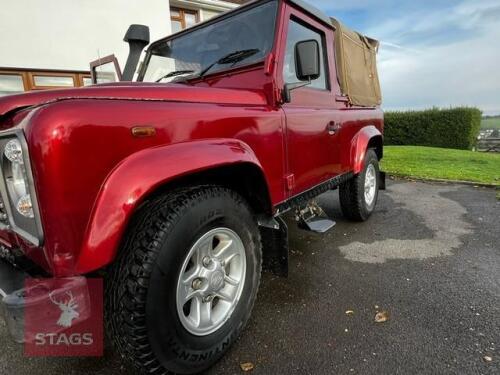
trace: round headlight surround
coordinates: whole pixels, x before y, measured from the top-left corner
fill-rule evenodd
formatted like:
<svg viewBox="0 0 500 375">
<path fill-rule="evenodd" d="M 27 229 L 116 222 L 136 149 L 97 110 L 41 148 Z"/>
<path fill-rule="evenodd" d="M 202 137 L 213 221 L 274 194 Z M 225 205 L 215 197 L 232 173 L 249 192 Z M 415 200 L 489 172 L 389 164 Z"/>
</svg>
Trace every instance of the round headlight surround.
<svg viewBox="0 0 500 375">
<path fill-rule="evenodd" d="M 21 142 L 17 139 L 12 139 L 6 143 L 4 150 L 4 154 L 8 160 L 14 163 L 24 164 L 23 153 Z"/>
<path fill-rule="evenodd" d="M 22 216 L 30 219 L 34 218 L 34 213 L 32 201 L 29 191 L 28 179 L 24 163 L 24 158 L 21 142 L 17 139 L 11 139 L 6 144 L 4 148 L 4 155 L 8 164 L 4 170 L 6 174 L 6 181 L 9 197 L 17 212 Z"/>
</svg>

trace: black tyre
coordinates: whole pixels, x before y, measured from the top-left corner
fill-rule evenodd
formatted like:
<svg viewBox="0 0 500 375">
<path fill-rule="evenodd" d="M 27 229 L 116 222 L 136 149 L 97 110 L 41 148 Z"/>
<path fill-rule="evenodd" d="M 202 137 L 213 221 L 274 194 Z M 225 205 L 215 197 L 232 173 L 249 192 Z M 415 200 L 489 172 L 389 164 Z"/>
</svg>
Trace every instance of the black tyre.
<svg viewBox="0 0 500 375">
<path fill-rule="evenodd" d="M 364 169 L 357 175 L 339 187 L 340 202 L 342 211 L 345 217 L 354 221 L 366 221 L 374 210 L 377 202 L 380 183 L 379 162 L 377 155 L 373 149 L 369 149 L 366 153 L 364 161 Z"/>
<path fill-rule="evenodd" d="M 212 365 L 225 353 L 241 332 L 250 317 L 260 281 L 262 257 L 259 231 L 248 205 L 237 193 L 221 187 L 205 186 L 181 190 L 158 198 L 146 204 L 137 216 L 117 261 L 110 269 L 106 305 L 108 328 L 111 338 L 121 355 L 143 373 L 154 374 L 180 373 L 189 374 L 203 371 Z"/>
</svg>

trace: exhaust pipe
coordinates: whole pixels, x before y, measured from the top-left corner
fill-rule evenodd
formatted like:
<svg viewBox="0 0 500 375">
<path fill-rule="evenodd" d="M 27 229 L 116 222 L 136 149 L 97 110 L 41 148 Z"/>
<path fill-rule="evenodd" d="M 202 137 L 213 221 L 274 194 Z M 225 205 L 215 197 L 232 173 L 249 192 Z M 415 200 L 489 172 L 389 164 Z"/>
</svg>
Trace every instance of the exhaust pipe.
<svg viewBox="0 0 500 375">
<path fill-rule="evenodd" d="M 125 33 L 124 41 L 129 44 L 130 51 L 127 60 L 122 77 L 122 81 L 132 81 L 142 52 L 145 47 L 150 43 L 150 34 L 149 27 L 144 25 L 139 25 L 135 24 L 130 26 L 126 34 Z"/>
</svg>

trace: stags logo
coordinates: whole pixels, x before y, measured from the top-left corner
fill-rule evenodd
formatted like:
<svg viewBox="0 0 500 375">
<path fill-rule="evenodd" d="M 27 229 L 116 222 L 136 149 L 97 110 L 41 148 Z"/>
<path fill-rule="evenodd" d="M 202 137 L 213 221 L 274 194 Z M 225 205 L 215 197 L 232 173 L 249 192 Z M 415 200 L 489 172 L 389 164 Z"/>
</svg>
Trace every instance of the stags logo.
<svg viewBox="0 0 500 375">
<path fill-rule="evenodd" d="M 70 298 L 63 302 L 59 302 L 54 299 L 53 293 L 49 293 L 49 297 L 52 302 L 61 310 L 61 314 L 57 322 L 58 325 L 62 327 L 67 328 L 71 327 L 73 320 L 79 317 L 81 315 L 77 311 L 78 305 L 75 300 L 73 296 L 72 292 L 67 292 L 66 295 Z"/>
<path fill-rule="evenodd" d="M 103 290 L 102 279 L 88 279 L 81 277 L 65 279 L 26 279 L 25 334 L 25 355 L 38 357 L 43 356 L 103 356 Z"/>
</svg>

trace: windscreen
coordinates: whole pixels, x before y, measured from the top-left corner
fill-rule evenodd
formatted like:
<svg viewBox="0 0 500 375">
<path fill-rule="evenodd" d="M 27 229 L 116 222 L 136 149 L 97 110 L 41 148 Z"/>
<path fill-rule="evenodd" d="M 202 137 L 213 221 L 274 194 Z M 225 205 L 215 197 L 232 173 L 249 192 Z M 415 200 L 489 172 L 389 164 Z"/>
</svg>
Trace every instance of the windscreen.
<svg viewBox="0 0 500 375">
<path fill-rule="evenodd" d="M 236 62 L 220 63 L 210 69 L 211 73 L 260 61 L 269 53 L 273 46 L 277 8 L 277 1 L 271 1 L 261 5 L 251 8 L 219 21 L 180 35 L 161 44 L 155 46 L 145 69 L 143 81 L 152 82 L 158 81 L 167 82 L 184 77 L 195 76 L 222 58 L 238 51 L 253 50 L 256 52 Z"/>
</svg>

